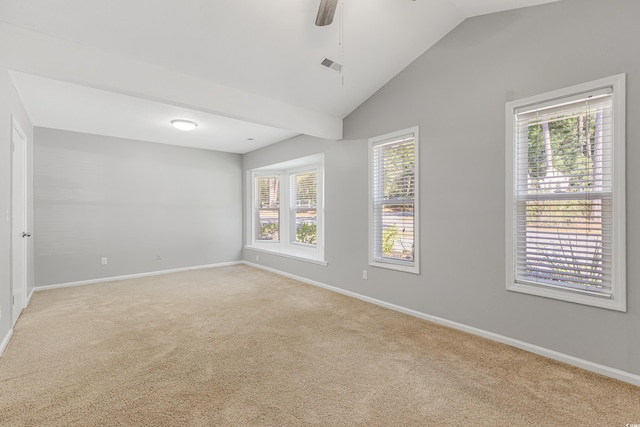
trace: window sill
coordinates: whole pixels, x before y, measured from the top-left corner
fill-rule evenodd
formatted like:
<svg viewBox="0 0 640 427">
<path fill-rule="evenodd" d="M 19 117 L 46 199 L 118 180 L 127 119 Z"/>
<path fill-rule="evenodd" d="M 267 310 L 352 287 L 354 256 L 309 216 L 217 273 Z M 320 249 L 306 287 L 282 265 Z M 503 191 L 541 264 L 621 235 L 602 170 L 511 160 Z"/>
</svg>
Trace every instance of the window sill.
<svg viewBox="0 0 640 427">
<path fill-rule="evenodd" d="M 300 251 L 290 250 L 283 250 L 280 248 L 271 248 L 259 247 L 255 245 L 247 245 L 244 249 L 270 254 L 301 261 L 323 266 L 328 266 L 328 264 L 325 260 L 318 257 L 314 257 L 310 255 Z"/>
<path fill-rule="evenodd" d="M 405 263 L 396 262 L 390 261 L 386 262 L 374 260 L 370 260 L 368 265 L 375 267 L 393 270 L 405 272 L 415 274 L 420 274 L 418 265 L 409 265 Z"/>
<path fill-rule="evenodd" d="M 626 304 L 619 299 L 611 298 L 604 296 L 591 295 L 579 292 L 572 292 L 571 290 L 557 289 L 541 286 L 530 285 L 521 283 L 509 283 L 506 290 L 515 292 L 538 296 L 564 301 L 586 305 L 613 310 L 617 311 L 626 312 Z"/>
</svg>

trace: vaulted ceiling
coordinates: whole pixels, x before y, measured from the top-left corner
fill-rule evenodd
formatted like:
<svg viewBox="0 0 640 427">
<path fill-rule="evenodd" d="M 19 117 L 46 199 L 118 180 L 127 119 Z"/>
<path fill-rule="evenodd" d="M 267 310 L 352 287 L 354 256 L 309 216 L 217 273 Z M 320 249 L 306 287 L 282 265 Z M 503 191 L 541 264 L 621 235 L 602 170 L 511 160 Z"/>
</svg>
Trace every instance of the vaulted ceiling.
<svg viewBox="0 0 640 427">
<path fill-rule="evenodd" d="M 4 38 L 3 52 L 12 78 L 34 125 L 39 126 L 241 153 L 302 134 L 340 140 L 342 133 L 342 119 L 467 17 L 534 5 L 557 0 L 340 0 L 333 24 L 325 27 L 314 26 L 319 0 L 120 0 L 98 1 L 76 0 L 3 0 L 0 4 L 0 38 Z M 197 130 L 185 133 L 169 127 L 170 119 L 185 118 L 199 122 Z M 341 73 L 320 65 L 326 57 L 343 65 Z"/>
</svg>

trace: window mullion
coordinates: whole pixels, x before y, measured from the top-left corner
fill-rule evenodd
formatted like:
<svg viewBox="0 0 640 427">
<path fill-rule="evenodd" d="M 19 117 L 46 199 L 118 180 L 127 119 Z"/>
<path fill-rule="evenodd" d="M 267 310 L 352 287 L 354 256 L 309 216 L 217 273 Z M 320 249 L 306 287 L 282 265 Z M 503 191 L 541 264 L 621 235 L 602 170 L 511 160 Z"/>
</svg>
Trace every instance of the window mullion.
<svg viewBox="0 0 640 427">
<path fill-rule="evenodd" d="M 281 183 L 285 183 L 286 184 L 281 186 L 281 204 L 280 209 L 282 234 L 280 237 L 280 244 L 285 247 L 290 246 L 290 220 L 291 216 L 290 211 L 290 182 L 288 178 L 288 173 L 285 171 L 281 171 L 279 175 Z"/>
</svg>

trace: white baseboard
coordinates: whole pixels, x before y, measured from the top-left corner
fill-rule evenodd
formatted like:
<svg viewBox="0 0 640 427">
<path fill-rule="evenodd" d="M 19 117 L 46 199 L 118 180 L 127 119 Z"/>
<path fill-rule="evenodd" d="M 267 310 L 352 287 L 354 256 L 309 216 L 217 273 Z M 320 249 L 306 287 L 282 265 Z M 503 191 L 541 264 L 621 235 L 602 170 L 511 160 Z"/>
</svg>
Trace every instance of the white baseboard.
<svg viewBox="0 0 640 427">
<path fill-rule="evenodd" d="M 168 270 L 164 270 L 126 275 L 109 277 L 96 279 L 58 284 L 34 287 L 34 291 L 40 291 L 71 287 L 108 282 L 131 279 L 152 276 L 195 270 L 228 266 L 242 264 L 242 261 L 232 261 L 223 263 L 186 267 Z"/>
<path fill-rule="evenodd" d="M 245 265 L 265 270 L 274 273 L 305 283 L 323 288 L 367 302 L 438 324 L 469 333 L 511 346 L 596 373 L 635 385 L 640 387 L 640 375 L 631 373 L 592 362 L 535 345 L 484 330 L 417 311 L 336 287 L 271 268 L 249 262 L 243 261 Z"/>
<path fill-rule="evenodd" d="M 2 356 L 8 345 L 13 333 L 13 329 L 10 329 L 7 334 L 4 338 L 0 344 L 0 356 Z"/>
</svg>

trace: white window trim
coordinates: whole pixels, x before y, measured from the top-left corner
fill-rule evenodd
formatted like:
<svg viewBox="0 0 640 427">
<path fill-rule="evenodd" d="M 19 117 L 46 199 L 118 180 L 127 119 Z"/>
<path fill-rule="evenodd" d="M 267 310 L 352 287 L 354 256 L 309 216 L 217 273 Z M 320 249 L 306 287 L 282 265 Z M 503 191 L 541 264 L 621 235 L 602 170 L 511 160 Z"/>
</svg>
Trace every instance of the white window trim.
<svg viewBox="0 0 640 427">
<path fill-rule="evenodd" d="M 624 73 L 614 76 L 506 103 L 506 213 L 506 290 L 517 292 L 597 307 L 626 312 L 626 224 L 625 201 L 625 125 L 626 115 L 625 105 L 626 91 L 626 77 Z M 614 164 L 613 187 L 613 228 L 614 244 L 612 248 L 612 297 L 608 298 L 579 291 L 575 292 L 568 289 L 556 289 L 549 287 L 515 283 L 515 212 L 514 179 L 515 169 L 514 164 L 515 142 L 515 110 L 519 108 L 593 91 L 607 87 L 613 87 L 613 125 L 614 139 L 613 158 Z"/>
<path fill-rule="evenodd" d="M 246 203 L 249 208 L 246 220 L 247 240 L 245 248 L 248 249 L 321 265 L 328 265 L 325 259 L 324 250 L 324 154 L 319 154 L 254 169 L 247 172 L 247 194 Z M 317 174 L 317 217 L 316 221 L 317 229 L 316 245 L 310 245 L 291 241 L 291 234 L 294 227 L 290 224 L 291 214 L 291 175 L 315 170 Z M 280 181 L 280 192 L 279 241 L 256 241 L 256 225 L 254 220 L 255 202 L 256 198 L 255 178 L 262 176 L 272 176 L 278 174 Z"/>
<path fill-rule="evenodd" d="M 368 262 L 370 266 L 394 270 L 416 274 L 420 274 L 419 241 L 420 241 L 419 220 L 419 184 L 420 180 L 419 175 L 419 126 L 413 127 L 375 137 L 369 138 L 368 143 L 368 166 L 369 170 L 368 179 L 368 252 L 369 258 Z M 415 172 L 414 207 L 414 259 L 411 263 L 404 261 L 390 259 L 382 261 L 375 259 L 374 236 L 374 214 L 373 210 L 374 202 L 373 151 L 373 146 L 380 142 L 402 137 L 414 133 L 415 146 L 414 144 Z"/>
</svg>

